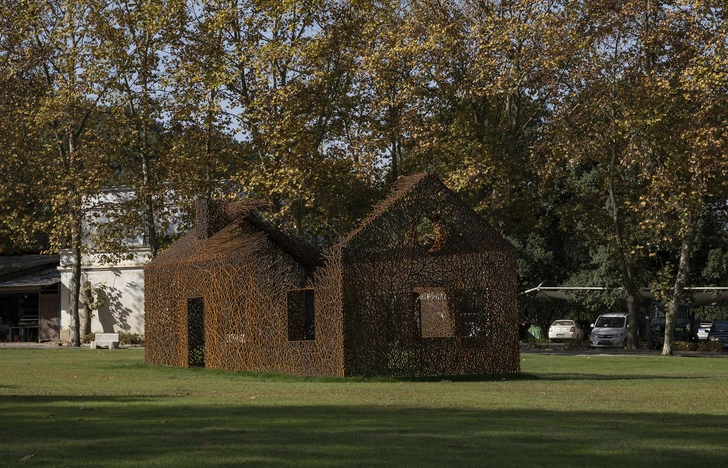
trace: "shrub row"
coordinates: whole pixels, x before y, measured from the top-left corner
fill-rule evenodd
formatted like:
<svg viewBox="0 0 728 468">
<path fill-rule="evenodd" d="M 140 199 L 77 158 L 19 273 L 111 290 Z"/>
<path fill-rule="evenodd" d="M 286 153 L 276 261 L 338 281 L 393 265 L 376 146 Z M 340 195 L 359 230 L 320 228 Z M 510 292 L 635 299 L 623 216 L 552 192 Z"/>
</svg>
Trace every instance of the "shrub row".
<svg viewBox="0 0 728 468">
<path fill-rule="evenodd" d="M 135 333 L 120 331 L 122 332 L 118 332 L 119 336 L 119 340 L 120 344 L 125 345 L 144 345 L 144 335 Z M 87 344 L 95 340 L 95 333 L 91 333 L 82 337 L 82 342 Z"/>
<path fill-rule="evenodd" d="M 679 341 L 673 343 L 673 350 L 678 351 L 702 351 L 715 352 L 723 350 L 723 343 L 714 341 L 704 341 L 696 342 Z"/>
<path fill-rule="evenodd" d="M 723 342 L 704 341 L 696 342 L 679 341 L 673 343 L 673 351 L 692 351 L 719 352 L 723 350 Z M 565 340 L 563 343 L 563 349 L 590 349 L 592 345 L 590 340 Z M 528 348 L 533 349 L 549 348 L 551 344 L 550 340 L 528 340 Z M 639 345 L 639 349 L 649 349 L 646 341 L 640 341 Z"/>
</svg>

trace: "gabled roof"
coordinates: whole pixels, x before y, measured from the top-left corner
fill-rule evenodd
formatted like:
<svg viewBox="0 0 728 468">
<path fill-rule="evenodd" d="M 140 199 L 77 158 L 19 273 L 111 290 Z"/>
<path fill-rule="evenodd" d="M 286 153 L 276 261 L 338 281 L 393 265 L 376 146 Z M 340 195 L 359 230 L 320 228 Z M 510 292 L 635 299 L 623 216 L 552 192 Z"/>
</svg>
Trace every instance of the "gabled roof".
<svg viewBox="0 0 728 468">
<path fill-rule="evenodd" d="M 261 203 L 239 202 L 227 203 L 223 208 L 225 219 L 220 225 L 225 226 L 207 239 L 199 239 L 196 230 L 192 230 L 181 239 L 147 265 L 148 269 L 164 265 L 209 260 L 216 258 L 228 258 L 233 255 L 243 256 L 261 250 L 267 239 L 305 268 L 323 265 L 322 253 L 315 247 L 276 227 L 265 221 L 255 209 L 259 207 Z"/>
<path fill-rule="evenodd" d="M 273 243 L 303 266 L 320 266 L 324 265 L 322 251 L 313 245 L 305 241 L 282 229 L 275 227 L 263 219 L 258 212 L 252 211 L 239 220 L 249 224 L 265 234 Z"/>
<path fill-rule="evenodd" d="M 404 177 L 398 181 L 389 197 L 376 206 L 371 214 L 338 245 L 343 249 L 367 251 L 371 253 L 418 247 L 413 241 L 415 227 L 421 219 L 426 218 L 441 225 L 447 233 L 447 238 L 438 253 L 462 253 L 482 251 L 512 251 L 513 247 L 488 223 L 442 182 L 436 175 L 429 173 L 421 173 L 415 175 Z"/>
</svg>

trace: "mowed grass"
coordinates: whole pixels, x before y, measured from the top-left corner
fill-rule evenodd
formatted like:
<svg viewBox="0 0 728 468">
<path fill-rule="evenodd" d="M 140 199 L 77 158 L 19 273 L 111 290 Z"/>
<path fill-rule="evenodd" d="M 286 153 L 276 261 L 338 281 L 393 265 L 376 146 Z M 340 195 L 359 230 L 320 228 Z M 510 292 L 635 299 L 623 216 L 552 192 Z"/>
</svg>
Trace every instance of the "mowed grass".
<svg viewBox="0 0 728 468">
<path fill-rule="evenodd" d="M 567 466 L 613 467 L 618 466 L 726 466 L 725 450 L 728 445 L 728 359 L 716 357 L 596 356 L 522 355 L 522 374 L 465 379 L 427 380 L 303 378 L 145 365 L 142 350 L 0 349 L 0 466 L 103 467 L 176 466 L 498 466 L 530 467 Z"/>
</svg>

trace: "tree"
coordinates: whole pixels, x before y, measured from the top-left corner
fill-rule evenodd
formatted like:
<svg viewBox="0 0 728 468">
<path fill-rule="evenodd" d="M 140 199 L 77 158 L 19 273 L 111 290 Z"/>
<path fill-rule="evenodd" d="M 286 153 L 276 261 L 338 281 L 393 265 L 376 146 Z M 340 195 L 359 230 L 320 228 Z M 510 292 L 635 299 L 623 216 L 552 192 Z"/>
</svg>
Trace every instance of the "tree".
<svg viewBox="0 0 728 468">
<path fill-rule="evenodd" d="M 497 217 L 513 231 L 520 222 L 508 217 L 505 203 L 529 210 L 535 205 L 536 172 L 530 163 L 529 148 L 536 140 L 552 83 L 549 78 L 554 73 L 564 46 L 556 36 L 545 32 L 555 30 L 563 21 L 559 2 L 549 3 L 514 1 L 503 2 L 399 2 L 383 4 L 364 32 L 370 39 L 363 53 L 360 82 L 369 120 L 363 134 L 368 143 L 364 146 L 388 162 L 390 181 L 400 175 L 425 170 L 438 172 L 481 213 Z"/>
<path fill-rule="evenodd" d="M 0 29 L 7 34 L 0 33 L 2 45 L 6 53 L 2 54 L 2 63 L 0 67 L 0 162 L 0 177 L 4 182 L 4 187 L 0 194 L 0 253 L 5 254 L 29 248 L 34 250 L 47 248 L 44 229 L 49 221 L 48 205 L 36 188 L 35 175 L 36 171 L 34 155 L 39 152 L 40 142 L 29 121 L 17 117 L 23 110 L 34 107 L 43 90 L 43 85 L 39 75 L 26 64 L 18 63 L 12 53 L 19 44 L 15 43 L 16 38 L 12 37 L 12 17 L 0 10 Z"/>
<path fill-rule="evenodd" d="M 171 46 L 177 39 L 182 25 L 186 3 L 181 0 L 167 0 L 151 2 L 109 2 L 94 14 L 105 19 L 98 22 L 98 33 L 102 39 L 95 51 L 95 56 L 109 72 L 109 93 L 105 95 L 103 101 L 110 114 L 109 119 L 113 124 L 105 135 L 114 158 L 114 178 L 109 184 L 134 187 L 135 195 L 107 212 L 116 222 L 97 226 L 96 243 L 106 243 L 104 251 L 125 253 L 126 246 L 122 239 L 135 236 L 139 229 L 143 232 L 151 250 L 152 257 L 156 256 L 162 247 L 160 228 L 164 229 L 164 207 L 173 192 L 167 191 L 170 176 L 175 170 L 170 161 L 169 146 L 166 140 L 167 130 L 162 123 L 169 110 L 168 90 L 165 86 L 166 65 L 165 60 Z"/>
<path fill-rule="evenodd" d="M 640 112 L 654 112 L 654 107 L 643 108 L 649 101 L 643 81 L 655 71 L 654 30 L 665 14 L 657 2 L 633 1 L 603 5 L 575 2 L 572 6 L 569 33 L 575 38 L 581 36 L 572 54 L 576 61 L 565 73 L 567 77 L 554 101 L 554 112 L 545 131 L 547 136 L 540 147 L 553 158 L 545 166 L 547 170 L 558 169 L 550 175 L 565 193 L 572 194 L 573 203 L 566 204 L 568 215 L 594 245 L 607 244 L 619 265 L 631 319 L 628 346 L 637 347 L 640 299 L 637 293 L 639 278 L 638 264 L 640 257 L 644 255 L 649 235 L 644 228 L 645 209 L 640 200 L 649 184 L 650 174 L 640 170 L 640 161 L 652 148 Z"/>
<path fill-rule="evenodd" d="M 31 221 L 48 223 L 38 228 L 48 231 L 51 250 L 66 245 L 72 253 L 71 309 L 74 331 L 72 340 L 76 346 L 80 345 L 79 305 L 81 280 L 81 255 L 83 247 L 84 197 L 97 191 L 108 178 L 108 167 L 105 155 L 100 149 L 99 131 L 102 117 L 97 113 L 99 100 L 108 92 L 108 71 L 100 68 L 93 51 L 102 43 L 95 28 L 99 19 L 94 13 L 99 6 L 93 0 L 75 1 L 31 1 L 3 4 L 3 17 L 8 20 L 10 34 L 3 35 L 3 60 L 11 74 L 17 77 L 23 72 L 40 80 L 42 87 L 33 102 L 17 110 L 15 115 L 30 132 L 29 139 L 37 143 L 32 152 L 23 154 L 33 169 L 32 178 L 34 187 L 48 211 L 48 218 L 36 218 Z"/>
<path fill-rule="evenodd" d="M 728 195 L 728 167 L 725 163 L 727 129 L 723 117 L 728 109 L 728 31 L 725 8 L 722 2 L 689 2 L 681 0 L 665 4 L 666 15 L 655 35 L 655 41 L 665 45 L 658 58 L 659 65 L 643 86 L 651 100 L 655 100 L 662 105 L 648 115 L 641 114 L 652 143 L 652 157 L 643 162 L 652 175 L 649 192 L 640 202 L 651 208 L 646 223 L 655 235 L 656 249 L 674 246 L 678 247 L 677 264 L 668 271 L 671 277 L 670 294 L 663 294 L 668 303 L 663 355 L 672 355 L 672 334 L 678 309 L 685 300 L 685 289 L 688 284 L 695 241 L 701 215 L 712 206 L 724 205 Z"/>
<path fill-rule="evenodd" d="M 205 142 L 203 154 L 213 149 L 204 135 L 230 135 L 240 143 L 229 156 L 234 165 L 227 174 L 211 174 L 201 178 L 213 182 L 225 179 L 235 182 L 245 196 L 269 199 L 278 222 L 316 241 L 331 240 L 347 230 L 356 218 L 362 216 L 371 199 L 373 164 L 359 156 L 352 157 L 347 151 L 346 136 L 350 121 L 352 44 L 358 40 L 356 26 L 364 17 L 354 13 L 354 8 L 346 4 L 324 1 L 270 3 L 255 1 L 218 2 L 214 1 L 192 6 L 188 11 L 185 33 L 175 49 L 174 86 L 177 106 L 172 123 L 186 133 L 196 133 L 196 142 Z"/>
<path fill-rule="evenodd" d="M 659 289 L 666 279 L 658 280 L 652 259 L 670 257 L 672 249 L 677 248 L 675 266 L 664 269 L 672 284 L 668 310 L 664 354 L 671 354 L 671 332 L 676 311 L 684 300 L 697 221 L 710 200 L 725 199 L 725 165 L 721 161 L 725 128 L 721 116 L 725 111 L 725 41 L 722 9 L 717 4 L 674 1 L 632 1 L 603 5 L 575 2 L 572 11 L 575 30 L 583 27 L 586 39 L 576 55 L 582 62 L 568 71 L 569 78 L 554 103 L 554 113 L 546 128 L 542 148 L 546 148 L 560 168 L 553 173 L 561 190 L 574 196 L 569 215 L 594 242 L 608 244 L 619 262 L 631 317 L 630 346 L 636 346 L 639 302 L 636 292 L 638 283 L 653 281 L 653 289 Z"/>
</svg>

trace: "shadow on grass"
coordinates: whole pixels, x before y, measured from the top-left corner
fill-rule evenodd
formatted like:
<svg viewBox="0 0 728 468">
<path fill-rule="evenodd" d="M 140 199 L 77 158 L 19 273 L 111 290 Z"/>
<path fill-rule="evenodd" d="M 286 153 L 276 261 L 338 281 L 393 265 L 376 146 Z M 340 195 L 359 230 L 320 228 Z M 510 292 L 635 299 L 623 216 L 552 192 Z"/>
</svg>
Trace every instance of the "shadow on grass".
<svg viewBox="0 0 728 468">
<path fill-rule="evenodd" d="M 634 380 L 693 380 L 706 377 L 663 375 L 665 376 L 627 374 L 621 375 L 617 374 L 613 375 L 578 373 L 541 373 L 537 374 L 527 373 L 521 373 L 517 374 L 497 374 L 474 376 L 449 376 L 427 377 L 420 377 L 397 379 L 391 379 L 395 381 L 432 382 L 442 381 L 463 382 L 483 382 L 506 381 L 591 381 Z"/>
<path fill-rule="evenodd" d="M 452 376 L 392 377 L 387 376 L 379 377 L 366 377 L 362 376 L 344 377 L 324 377 L 302 376 L 264 372 L 242 371 L 231 371 L 216 369 L 208 369 L 200 367 L 182 368 L 142 364 L 133 364 L 129 366 L 102 366 L 108 369 L 127 369 L 151 367 L 168 371 L 171 378 L 181 377 L 186 378 L 193 374 L 212 375 L 218 375 L 230 378 L 251 379 L 258 381 L 302 382 L 359 382 L 363 383 L 396 382 L 487 382 L 510 381 L 610 381 L 633 380 L 691 380 L 709 378 L 704 376 L 668 375 L 613 374 L 593 373 L 537 373 L 495 374 Z"/>
<path fill-rule="evenodd" d="M 18 466 L 20 459 L 33 453 L 32 466 L 94 466 L 98 467 L 157 466 L 294 466 L 572 466 L 579 463 L 588 466 L 712 466 L 720 458 L 728 432 L 728 415 L 717 416 L 652 413 L 599 413 L 559 412 L 534 409 L 495 410 L 430 409 L 374 406 L 255 406 L 248 398 L 233 406 L 182 397 L 21 397 L 0 397 L 0 458 L 4 465 Z"/>
<path fill-rule="evenodd" d="M 320 377 L 298 376 L 281 374 L 249 372 L 245 371 L 233 372 L 222 370 L 198 368 L 190 372 L 197 372 L 227 376 L 237 376 L 254 379 L 258 381 L 323 382 L 359 382 L 363 383 L 394 382 L 487 382 L 510 381 L 610 381 L 633 380 L 691 380 L 709 378 L 702 376 L 666 375 L 607 374 L 587 373 L 537 373 L 497 374 L 454 376 L 393 377 Z"/>
</svg>

